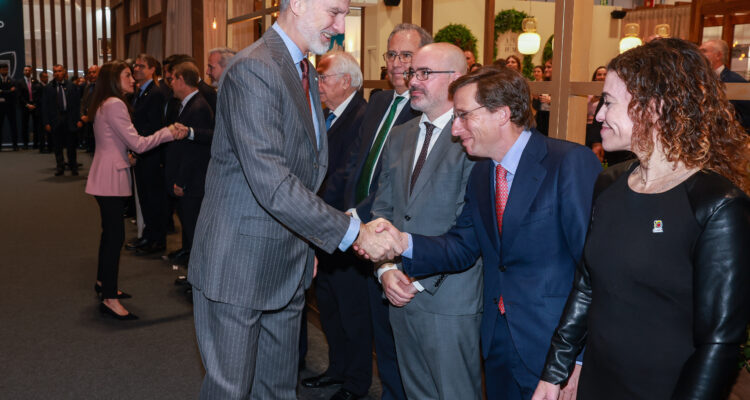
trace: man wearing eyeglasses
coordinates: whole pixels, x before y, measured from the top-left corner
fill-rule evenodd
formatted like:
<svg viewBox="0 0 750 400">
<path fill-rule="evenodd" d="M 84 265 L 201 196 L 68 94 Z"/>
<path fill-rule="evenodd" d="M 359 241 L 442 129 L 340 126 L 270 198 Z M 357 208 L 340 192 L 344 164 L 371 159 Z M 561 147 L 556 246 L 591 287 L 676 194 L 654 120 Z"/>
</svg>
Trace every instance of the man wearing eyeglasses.
<svg viewBox="0 0 750 400">
<path fill-rule="evenodd" d="M 507 68 L 486 67 L 459 79 L 450 86 L 456 114 L 451 134 L 459 139 L 469 155 L 483 158 L 475 164 L 466 189 L 466 204 L 453 227 L 441 236 L 430 236 L 402 234 L 402 264 L 404 273 L 411 277 L 423 277 L 441 273 L 462 271 L 470 267 L 481 255 L 484 267 L 483 313 L 481 325 L 481 339 L 488 399 L 526 400 L 531 398 L 540 376 L 551 337 L 556 327 L 572 285 L 575 269 L 581 258 L 590 215 L 594 183 L 602 167 L 594 154 L 581 145 L 545 137 L 535 130 L 528 83 L 518 72 Z M 576 368 L 562 398 L 574 398 L 580 366 Z M 397 233 L 388 228 L 390 235 Z"/>
<path fill-rule="evenodd" d="M 389 34 L 387 51 L 383 56 L 387 69 L 387 78 L 393 89 L 377 92 L 370 97 L 357 141 L 352 148 L 356 150 L 351 152 L 346 169 L 349 173 L 348 180 L 341 177 L 334 178 L 329 185 L 333 191 L 344 191 L 344 206 L 357 218 L 371 220 L 372 195 L 376 192 L 381 168 L 380 161 L 383 147 L 393 127 L 397 126 L 419 115 L 419 113 L 410 107 L 408 85 L 402 74 L 410 67 L 413 54 L 421 47 L 432 42 L 432 36 L 422 28 L 413 24 L 398 24 Z M 381 381 L 383 390 L 382 399 L 406 399 L 401 381 L 388 314 L 388 302 L 383 297 L 380 285 L 372 274 L 372 263 L 359 261 L 357 267 L 371 271 L 367 283 L 379 377 Z"/>
<path fill-rule="evenodd" d="M 448 86 L 467 71 L 466 59 L 460 48 L 448 43 L 435 43 L 423 47 L 413 56 L 412 67 L 403 74 L 408 80 L 412 108 L 423 112 L 422 116 L 394 128 L 383 152 L 381 172 L 372 210 L 373 218 L 386 218 L 400 230 L 430 235 L 442 234 L 453 226 L 464 205 L 464 193 L 473 165 L 460 143 L 452 140 L 453 103 L 448 96 Z M 481 261 L 465 271 L 452 274 L 437 274 L 414 281 L 401 271 L 400 263 L 383 263 L 377 272 L 386 296 L 392 304 L 389 313 L 404 388 L 408 399 L 480 399 L 482 395 L 479 338 L 482 304 L 481 288 L 482 276 Z"/>
</svg>

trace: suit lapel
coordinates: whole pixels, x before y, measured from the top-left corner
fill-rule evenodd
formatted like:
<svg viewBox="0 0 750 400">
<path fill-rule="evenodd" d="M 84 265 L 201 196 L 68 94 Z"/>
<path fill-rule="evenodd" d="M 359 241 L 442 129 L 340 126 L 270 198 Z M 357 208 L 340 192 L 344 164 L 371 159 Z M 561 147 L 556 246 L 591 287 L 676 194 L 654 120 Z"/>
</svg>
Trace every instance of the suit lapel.
<svg viewBox="0 0 750 400">
<path fill-rule="evenodd" d="M 494 169 L 494 165 L 492 160 L 483 160 L 476 164 L 474 168 L 477 172 L 476 181 L 474 187 L 477 194 L 478 206 L 480 214 L 480 218 L 489 239 L 494 244 L 494 248 L 500 255 L 500 243 L 495 210 L 495 196 L 492 187 L 493 180 L 491 178 L 491 174 Z"/>
<path fill-rule="evenodd" d="M 263 37 L 267 44 L 281 72 L 282 79 L 291 94 L 291 98 L 295 105 L 303 123 L 306 132 L 316 153 L 318 147 L 312 118 L 296 67 L 287 48 L 281 38 L 275 30 L 272 28 L 267 30 Z M 317 92 L 317 83 L 315 81 L 314 92 Z M 313 76 L 311 68 L 308 78 Z M 309 90 L 313 91 L 312 83 Z"/>
<path fill-rule="evenodd" d="M 532 133 L 526 147 L 523 152 L 514 177 L 503 219 L 503 232 L 502 249 L 511 249 L 523 221 L 545 178 L 547 171 L 539 162 L 548 154 L 543 135 Z"/>
<path fill-rule="evenodd" d="M 429 181 L 432 175 L 440 164 L 445 154 L 452 144 L 452 137 L 451 133 L 452 129 L 452 118 L 445 126 L 443 130 L 440 134 L 433 148 L 429 153 L 420 173 L 417 181 L 410 197 L 412 199 L 416 197 L 425 187 Z M 423 146 L 428 144 L 424 142 Z M 414 147 L 416 149 L 416 143 Z"/>
</svg>

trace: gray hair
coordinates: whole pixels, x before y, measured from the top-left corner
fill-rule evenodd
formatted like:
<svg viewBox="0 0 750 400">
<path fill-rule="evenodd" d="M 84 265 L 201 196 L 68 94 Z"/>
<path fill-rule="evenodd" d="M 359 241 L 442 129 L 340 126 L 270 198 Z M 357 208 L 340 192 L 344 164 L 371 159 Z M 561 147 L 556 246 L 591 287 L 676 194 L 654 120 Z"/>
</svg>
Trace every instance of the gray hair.
<svg viewBox="0 0 750 400">
<path fill-rule="evenodd" d="M 284 11 L 289 7 L 290 1 L 291 0 L 280 0 L 279 3 L 279 11 Z"/>
<path fill-rule="evenodd" d="M 361 90 L 363 83 L 363 76 L 359 65 L 354 57 L 349 53 L 339 50 L 331 50 L 324 55 L 323 58 L 331 57 L 332 61 L 329 68 L 334 74 L 348 74 L 351 78 L 351 86 L 356 88 L 356 90 Z"/>
<path fill-rule="evenodd" d="M 719 39 L 715 39 L 707 42 L 713 47 L 715 51 L 721 53 L 721 58 L 723 63 L 726 63 L 728 61 L 729 51 L 729 47 L 726 41 Z"/>
<path fill-rule="evenodd" d="M 395 34 L 402 31 L 416 31 L 420 38 L 420 47 L 433 43 L 433 39 L 431 35 L 424 29 L 420 26 L 414 24 L 408 23 L 402 23 L 397 25 L 396 25 L 390 34 L 387 43 L 389 43 Z"/>
<path fill-rule="evenodd" d="M 233 50 L 225 47 L 220 47 L 209 50 L 209 55 L 216 53 L 220 54 L 219 64 L 222 68 L 226 67 L 228 62 L 237 52 Z"/>
</svg>

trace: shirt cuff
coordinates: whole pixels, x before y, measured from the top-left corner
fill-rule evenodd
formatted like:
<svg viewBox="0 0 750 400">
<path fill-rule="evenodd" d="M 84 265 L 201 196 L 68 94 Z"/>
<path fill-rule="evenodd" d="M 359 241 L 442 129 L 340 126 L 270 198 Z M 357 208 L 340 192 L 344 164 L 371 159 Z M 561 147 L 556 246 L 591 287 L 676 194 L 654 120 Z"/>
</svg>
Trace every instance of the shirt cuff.
<svg viewBox="0 0 750 400">
<path fill-rule="evenodd" d="M 418 282 L 420 281 L 416 281 L 412 282 L 413 286 L 417 289 L 418 292 L 420 292 L 424 291 L 424 287 Z"/>
<path fill-rule="evenodd" d="M 355 218 L 361 221 L 361 219 L 358 215 L 356 208 L 351 208 L 346 211 L 349 212 L 353 218 Z"/>
<path fill-rule="evenodd" d="M 410 233 L 406 233 L 408 238 L 408 248 L 400 255 L 403 257 L 412 259 L 413 247 L 413 243 L 412 236 Z"/>
<path fill-rule="evenodd" d="M 188 139 L 192 141 L 193 139 L 194 141 L 194 132 L 193 128 L 189 128 L 189 130 Z"/>
<path fill-rule="evenodd" d="M 379 283 L 383 283 L 381 281 L 381 277 L 386 271 L 397 269 L 396 265 L 392 263 L 384 263 L 383 265 L 376 270 L 377 279 Z"/>
<path fill-rule="evenodd" d="M 342 251 L 346 251 L 356 239 L 359 233 L 361 223 L 359 219 L 352 217 L 350 220 L 349 227 L 338 247 Z"/>
<path fill-rule="evenodd" d="M 580 361 L 576 361 L 576 365 L 578 365 L 582 366 L 584 364 Z"/>
</svg>

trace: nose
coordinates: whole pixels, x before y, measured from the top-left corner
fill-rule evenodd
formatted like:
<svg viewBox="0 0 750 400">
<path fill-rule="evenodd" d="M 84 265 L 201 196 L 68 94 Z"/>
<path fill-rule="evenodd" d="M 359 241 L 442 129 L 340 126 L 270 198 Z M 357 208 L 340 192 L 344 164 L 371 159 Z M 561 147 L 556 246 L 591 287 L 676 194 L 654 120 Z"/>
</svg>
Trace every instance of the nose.
<svg viewBox="0 0 750 400">
<path fill-rule="evenodd" d="M 603 104 L 602 106 L 596 114 L 595 117 L 596 121 L 600 122 L 600 123 L 604 122 L 606 115 L 607 104 Z"/>
<path fill-rule="evenodd" d="M 335 32 L 339 34 L 343 34 L 345 31 L 345 14 L 341 13 L 343 14 L 337 14 L 334 20 L 334 23 L 332 27 Z"/>
</svg>

